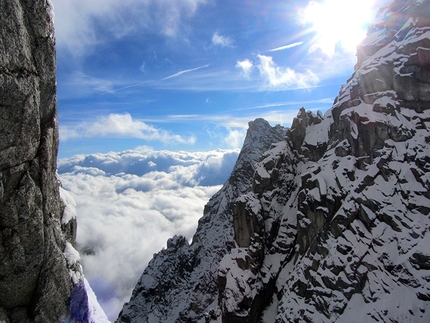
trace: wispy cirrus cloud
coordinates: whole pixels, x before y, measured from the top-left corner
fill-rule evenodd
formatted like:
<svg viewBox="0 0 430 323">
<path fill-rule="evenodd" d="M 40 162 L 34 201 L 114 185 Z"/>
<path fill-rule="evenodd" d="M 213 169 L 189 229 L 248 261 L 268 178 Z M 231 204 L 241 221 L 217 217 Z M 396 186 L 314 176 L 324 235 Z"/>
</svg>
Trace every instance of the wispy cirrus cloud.
<svg viewBox="0 0 430 323">
<path fill-rule="evenodd" d="M 163 129 L 156 128 L 140 120 L 133 119 L 131 115 L 127 113 L 123 114 L 110 114 L 107 116 L 103 116 L 92 122 L 86 121 L 80 123 L 74 126 L 60 126 L 60 136 L 62 140 L 77 138 L 94 137 L 110 137 L 137 138 L 152 141 L 160 141 L 164 143 L 173 143 L 194 144 L 196 140 L 195 136 L 184 137 Z"/>
<path fill-rule="evenodd" d="M 163 121 L 167 119 L 173 122 L 203 122 L 214 125 L 216 129 L 211 136 L 218 132 L 217 138 L 222 138 L 222 140 L 225 144 L 232 131 L 239 130 L 242 135 L 241 141 L 238 145 L 236 141 L 231 141 L 236 144 L 229 144 L 228 147 L 240 148 L 243 142 L 249 121 L 259 118 L 263 118 L 272 124 L 276 124 L 280 122 L 280 114 L 282 114 L 285 121 L 285 126 L 290 126 L 293 118 L 297 116 L 297 112 L 300 106 L 303 106 L 303 102 L 296 102 L 297 108 L 289 109 L 269 109 L 275 107 L 287 106 L 289 104 L 280 104 L 272 105 L 268 104 L 255 107 L 243 108 L 239 108 L 233 111 L 256 110 L 266 108 L 268 111 L 258 111 L 246 114 L 242 113 L 238 115 L 234 114 L 194 115 L 170 115 L 163 117 Z M 227 131 L 227 135 L 220 129 L 222 128 Z"/>
<path fill-rule="evenodd" d="M 72 75 L 71 80 L 74 84 L 79 84 L 80 87 L 93 90 L 93 91 L 107 93 L 113 93 L 115 85 L 113 81 L 106 79 L 91 76 L 79 71 L 77 71 Z"/>
<path fill-rule="evenodd" d="M 282 46 L 268 50 L 270 52 L 274 52 L 288 49 L 293 48 L 297 46 L 299 46 L 303 44 L 303 42 L 296 42 L 294 43 Z"/>
<path fill-rule="evenodd" d="M 213 45 L 217 46 L 226 47 L 230 47 L 233 45 L 233 41 L 232 38 L 225 36 L 220 35 L 218 32 L 215 32 L 212 37 L 212 41 Z"/>
<path fill-rule="evenodd" d="M 199 70 L 200 69 L 209 67 L 209 64 L 207 64 L 199 67 L 183 70 L 176 73 L 172 75 L 166 77 L 161 80 L 165 80 L 177 77 L 182 75 L 186 73 L 188 73 Z"/>
<path fill-rule="evenodd" d="M 271 56 L 258 55 L 259 61 L 258 68 L 262 77 L 266 80 L 269 88 L 275 89 L 298 88 L 310 88 L 318 84 L 319 80 L 318 76 L 311 71 L 312 70 L 307 70 L 303 73 L 294 71 L 294 70 L 288 67 L 286 68 L 282 68 L 276 65 Z"/>
<path fill-rule="evenodd" d="M 59 50 L 65 49 L 74 56 L 81 56 L 93 51 L 96 46 L 112 38 L 118 39 L 136 32 L 144 30 L 170 37 L 176 37 L 182 35 L 186 21 L 195 14 L 198 7 L 205 4 L 208 0 L 180 0 L 176 1 L 164 0 L 126 0 L 119 2 L 115 0 L 92 1 L 80 0 L 69 1 L 65 0 L 51 0 L 54 6 L 56 37 Z"/>
<path fill-rule="evenodd" d="M 289 106 L 302 106 L 311 104 L 312 105 L 318 104 L 331 106 L 334 102 L 334 98 L 323 98 L 321 99 L 310 100 L 304 101 L 292 101 L 276 102 L 259 105 L 252 106 L 248 107 L 240 108 L 236 109 L 241 111 L 246 110 L 265 109 L 278 107 Z"/>
</svg>

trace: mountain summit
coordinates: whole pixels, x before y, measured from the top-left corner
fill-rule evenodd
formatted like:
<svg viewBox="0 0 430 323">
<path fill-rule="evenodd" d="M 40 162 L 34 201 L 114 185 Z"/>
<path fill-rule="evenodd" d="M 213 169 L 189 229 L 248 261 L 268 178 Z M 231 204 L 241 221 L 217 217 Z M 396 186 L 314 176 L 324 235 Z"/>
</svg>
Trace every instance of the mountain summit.
<svg viewBox="0 0 430 323">
<path fill-rule="evenodd" d="M 342 88 L 332 107 L 324 114 L 315 114 L 302 108 L 285 134 L 282 127 L 271 127 L 261 118 L 251 122 L 243 148 L 232 174 L 223 187 L 207 204 L 191 244 L 183 237 L 176 236 L 169 240 L 166 248 L 154 256 L 135 287 L 130 302 L 125 304 L 116 322 L 416 322 L 430 322 L 430 5 L 429 0 L 391 1 L 380 10 L 375 21 L 369 28 L 367 37 L 358 47 L 356 71 Z"/>
</svg>

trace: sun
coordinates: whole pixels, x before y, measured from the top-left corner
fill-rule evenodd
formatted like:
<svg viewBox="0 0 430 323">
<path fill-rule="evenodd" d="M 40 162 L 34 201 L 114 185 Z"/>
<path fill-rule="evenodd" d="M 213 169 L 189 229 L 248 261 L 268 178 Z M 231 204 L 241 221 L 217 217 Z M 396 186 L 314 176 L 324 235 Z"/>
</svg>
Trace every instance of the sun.
<svg viewBox="0 0 430 323">
<path fill-rule="evenodd" d="M 356 46 L 365 38 L 367 27 L 374 17 L 375 13 L 375 0 L 327 0 L 317 1 L 311 0 L 301 15 L 302 23 L 310 26 L 310 32 L 315 34 L 312 40 L 311 51 L 320 50 L 326 55 L 331 57 L 339 50 L 354 53 L 356 52 Z"/>
</svg>

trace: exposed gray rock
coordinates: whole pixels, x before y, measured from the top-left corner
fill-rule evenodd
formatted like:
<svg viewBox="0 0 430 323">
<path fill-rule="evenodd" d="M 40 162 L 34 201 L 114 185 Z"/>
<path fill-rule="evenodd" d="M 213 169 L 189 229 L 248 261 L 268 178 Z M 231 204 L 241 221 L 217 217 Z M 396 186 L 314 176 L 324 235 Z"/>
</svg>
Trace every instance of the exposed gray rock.
<svg viewBox="0 0 430 323">
<path fill-rule="evenodd" d="M 332 322 L 371 321 L 389 322 L 400 320 L 404 321 L 425 322 L 430 319 L 428 264 L 429 255 L 426 247 L 430 225 L 428 204 L 429 180 L 422 180 L 429 177 L 429 119 L 427 98 L 424 94 L 429 83 L 427 79 L 430 26 L 424 26 L 421 17 L 430 5 L 428 1 L 397 1 L 384 10 L 384 20 L 371 28 L 354 74 L 342 88 L 332 109 L 319 118 L 302 108 L 287 135 L 287 141 L 274 146 L 256 168 L 253 191 L 237 199 L 236 205 L 240 205 L 237 222 L 240 230 L 252 231 L 253 236 L 245 243 L 236 240 L 240 248 L 232 249 L 221 262 L 219 275 L 222 294 L 218 304 L 223 322 Z M 408 301 L 394 305 L 397 299 L 397 295 L 407 295 Z M 286 179 L 273 184 L 275 177 Z M 256 246 L 252 241 L 262 241 L 263 245 Z M 383 28 L 383 37 L 376 35 Z M 266 304 L 269 295 L 273 304 Z"/>
<path fill-rule="evenodd" d="M 272 143 L 283 139 L 285 135 L 285 129 L 280 126 L 271 127 L 267 121 L 261 119 L 257 119 L 249 123 L 249 127 L 242 150 L 230 176 L 219 192 L 214 195 L 205 207 L 203 216 L 199 221 L 198 228 L 190 245 L 184 237 L 174 237 L 167 242 L 167 248 L 154 255 L 135 287 L 129 302 L 125 304 L 116 322 L 195 322 L 204 320 L 207 312 L 217 300 L 219 291 L 218 282 L 218 265 L 223 257 L 235 246 L 234 236 L 232 204 L 238 196 L 247 192 L 251 186 L 256 163 Z"/>
<path fill-rule="evenodd" d="M 58 322 L 69 315 L 69 303 L 73 284 L 64 253 L 68 237 L 74 244 L 76 225 L 75 218 L 62 225 L 62 219 L 64 206 L 59 196 L 59 183 L 56 177 L 56 162 L 58 146 L 58 133 L 56 103 L 55 48 L 52 9 L 47 0 L 36 1 L 26 0 L 8 0 L 0 2 L 0 209 L 0 321 L 9 323 L 36 322 Z"/>
</svg>

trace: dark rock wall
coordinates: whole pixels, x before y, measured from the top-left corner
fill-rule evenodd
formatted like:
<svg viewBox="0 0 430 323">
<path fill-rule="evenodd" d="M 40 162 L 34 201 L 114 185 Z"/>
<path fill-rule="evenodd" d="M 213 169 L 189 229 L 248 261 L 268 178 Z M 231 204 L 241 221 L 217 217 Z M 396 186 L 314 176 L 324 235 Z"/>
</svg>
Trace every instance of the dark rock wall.
<svg viewBox="0 0 430 323">
<path fill-rule="evenodd" d="M 55 44 L 52 16 L 50 4 L 45 0 L 0 0 L 0 260 L 0 322 L 57 322 L 67 315 L 68 306 L 67 302 L 71 292 L 72 284 L 63 252 L 66 244 L 65 231 L 73 231 L 76 225 L 73 220 L 62 227 L 61 220 L 64 208 L 59 195 L 59 183 L 56 177 L 56 161 L 58 146 L 58 131 L 56 105 Z"/>
</svg>

